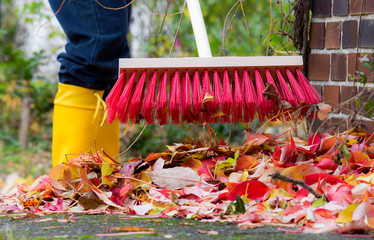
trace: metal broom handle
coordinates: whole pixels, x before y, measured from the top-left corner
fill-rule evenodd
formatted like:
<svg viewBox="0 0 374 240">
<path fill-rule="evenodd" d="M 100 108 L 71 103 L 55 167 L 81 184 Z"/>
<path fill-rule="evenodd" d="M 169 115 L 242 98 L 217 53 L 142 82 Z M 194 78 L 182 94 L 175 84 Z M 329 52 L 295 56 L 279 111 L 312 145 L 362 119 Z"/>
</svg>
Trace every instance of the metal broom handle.
<svg viewBox="0 0 374 240">
<path fill-rule="evenodd" d="M 189 11 L 190 17 L 191 22 L 198 51 L 199 57 L 212 57 L 212 55 L 206 30 L 204 21 L 200 5 L 199 0 L 187 0 L 187 6 Z"/>
</svg>

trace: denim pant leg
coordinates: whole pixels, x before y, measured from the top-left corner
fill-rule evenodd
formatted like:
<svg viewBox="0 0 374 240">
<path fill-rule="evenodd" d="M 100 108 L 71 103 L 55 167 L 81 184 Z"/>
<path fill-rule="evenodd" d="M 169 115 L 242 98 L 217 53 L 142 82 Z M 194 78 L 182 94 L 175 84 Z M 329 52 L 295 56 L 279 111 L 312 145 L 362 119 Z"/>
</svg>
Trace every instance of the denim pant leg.
<svg viewBox="0 0 374 240">
<path fill-rule="evenodd" d="M 103 90 L 110 90 L 115 83 L 118 72 L 118 59 L 129 57 L 130 54 L 128 44 L 127 37 L 130 18 L 131 6 L 124 8 L 120 8 L 128 4 L 129 0 L 49 0 L 52 9 L 56 14 L 56 16 L 66 35 L 67 41 L 65 48 L 65 52 L 59 54 L 57 59 L 61 64 L 59 75 L 60 82 L 92 89 Z M 117 8 L 115 10 L 107 8 Z"/>
</svg>

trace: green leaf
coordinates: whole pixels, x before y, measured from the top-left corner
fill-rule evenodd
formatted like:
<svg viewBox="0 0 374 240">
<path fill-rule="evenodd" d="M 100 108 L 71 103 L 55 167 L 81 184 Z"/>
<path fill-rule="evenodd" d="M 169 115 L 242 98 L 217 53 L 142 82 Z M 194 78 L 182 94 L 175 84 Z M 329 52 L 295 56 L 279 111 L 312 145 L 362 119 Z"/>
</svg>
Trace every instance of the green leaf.
<svg viewBox="0 0 374 240">
<path fill-rule="evenodd" d="M 239 151 L 236 151 L 234 155 L 234 158 L 229 158 L 225 161 L 217 162 L 217 170 L 218 170 L 228 167 L 235 167 L 236 165 L 237 160 L 239 156 Z"/>
<path fill-rule="evenodd" d="M 323 197 L 321 198 L 320 198 L 314 202 L 312 203 L 311 207 L 316 208 L 321 207 L 327 203 L 326 199 Z"/>
<path fill-rule="evenodd" d="M 345 159 L 347 159 L 351 158 L 350 150 L 348 149 L 347 145 L 341 145 L 341 148 L 340 146 L 342 153 L 343 151 L 343 153 L 345 157 Z"/>
<path fill-rule="evenodd" d="M 235 211 L 238 213 L 245 213 L 246 211 L 244 204 L 244 202 L 240 196 L 238 194 L 236 199 L 235 206 Z"/>
<path fill-rule="evenodd" d="M 356 104 L 360 109 L 361 105 L 361 100 L 360 99 L 356 99 L 356 101 L 355 102 Z"/>
</svg>

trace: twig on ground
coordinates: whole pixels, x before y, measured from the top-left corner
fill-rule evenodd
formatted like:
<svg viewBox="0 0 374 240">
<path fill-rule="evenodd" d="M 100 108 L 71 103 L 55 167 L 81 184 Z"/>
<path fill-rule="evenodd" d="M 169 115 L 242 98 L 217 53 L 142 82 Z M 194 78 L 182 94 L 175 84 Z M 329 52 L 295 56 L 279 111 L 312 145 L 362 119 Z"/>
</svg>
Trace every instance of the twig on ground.
<svg viewBox="0 0 374 240">
<path fill-rule="evenodd" d="M 275 173 L 268 175 L 274 180 L 280 180 L 291 183 L 296 184 L 306 189 L 307 190 L 317 198 L 321 198 L 323 197 L 327 199 L 323 194 L 320 194 L 316 192 L 313 188 L 308 185 L 303 181 L 294 179 L 280 174 L 279 172 L 275 172 Z"/>
</svg>

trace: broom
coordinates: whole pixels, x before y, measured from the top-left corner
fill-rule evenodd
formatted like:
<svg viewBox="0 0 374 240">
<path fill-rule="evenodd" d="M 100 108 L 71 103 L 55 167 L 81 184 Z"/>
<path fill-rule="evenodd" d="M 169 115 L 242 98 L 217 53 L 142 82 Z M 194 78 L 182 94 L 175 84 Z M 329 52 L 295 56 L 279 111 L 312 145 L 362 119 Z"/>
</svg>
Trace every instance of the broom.
<svg viewBox="0 0 374 240">
<path fill-rule="evenodd" d="M 320 102 L 322 98 L 301 72 L 303 65 L 302 56 L 236 57 L 212 57 L 204 22 L 198 0 L 187 0 L 188 7 L 198 50 L 200 57 L 178 58 L 145 58 L 119 59 L 120 74 L 116 83 L 106 99 L 109 123 L 116 119 L 124 123 L 139 123 L 142 119 L 148 124 L 157 124 L 161 125 L 170 123 L 174 124 L 187 123 L 231 123 L 250 122 L 257 116 L 260 121 L 271 120 L 289 120 L 292 116 L 292 112 L 301 107 L 306 108 L 300 113 L 306 113 L 309 107 Z"/>
</svg>

